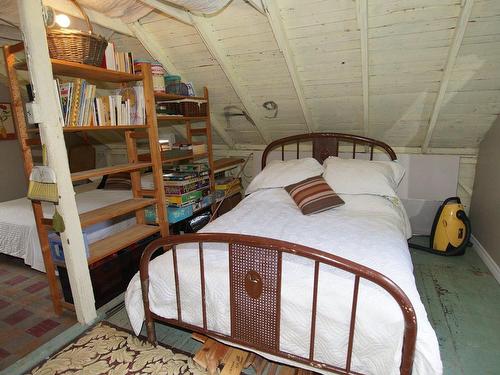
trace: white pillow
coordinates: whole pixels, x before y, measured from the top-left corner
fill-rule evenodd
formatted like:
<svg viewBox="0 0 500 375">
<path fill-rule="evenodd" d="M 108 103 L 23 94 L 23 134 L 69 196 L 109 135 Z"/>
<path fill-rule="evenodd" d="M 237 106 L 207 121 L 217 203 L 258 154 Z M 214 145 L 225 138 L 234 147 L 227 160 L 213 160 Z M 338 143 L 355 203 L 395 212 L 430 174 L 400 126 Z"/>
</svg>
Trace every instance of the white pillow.
<svg viewBox="0 0 500 375">
<path fill-rule="evenodd" d="M 329 157 L 324 161 L 325 172 L 323 176 L 327 183 L 339 194 L 371 194 L 385 196 L 397 196 L 395 191 L 402 179 L 405 173 L 405 169 L 398 163 L 394 161 L 373 161 L 358 159 L 343 159 L 336 157 Z"/>
<path fill-rule="evenodd" d="M 308 178 L 321 175 L 324 171 L 323 167 L 315 158 L 303 158 L 294 160 L 282 161 L 274 160 L 268 163 L 264 169 L 258 174 L 254 178 L 246 189 L 246 194 L 250 194 L 258 190 L 270 188 L 281 188 L 301 181 Z"/>
</svg>

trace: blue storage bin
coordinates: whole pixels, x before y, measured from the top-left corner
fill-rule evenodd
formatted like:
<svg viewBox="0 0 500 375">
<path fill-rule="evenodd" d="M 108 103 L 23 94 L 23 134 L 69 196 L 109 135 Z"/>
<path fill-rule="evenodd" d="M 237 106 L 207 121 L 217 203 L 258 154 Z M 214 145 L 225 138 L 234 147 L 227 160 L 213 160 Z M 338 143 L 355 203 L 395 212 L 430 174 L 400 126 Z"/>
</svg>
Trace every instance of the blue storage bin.
<svg viewBox="0 0 500 375">
<path fill-rule="evenodd" d="M 51 251 L 52 257 L 54 261 L 64 262 L 65 260 L 61 239 L 58 233 L 52 232 L 48 236 L 49 244 Z M 86 252 L 86 256 L 89 257 L 89 246 L 87 236 L 85 232 L 83 232 L 84 241 Z"/>
</svg>

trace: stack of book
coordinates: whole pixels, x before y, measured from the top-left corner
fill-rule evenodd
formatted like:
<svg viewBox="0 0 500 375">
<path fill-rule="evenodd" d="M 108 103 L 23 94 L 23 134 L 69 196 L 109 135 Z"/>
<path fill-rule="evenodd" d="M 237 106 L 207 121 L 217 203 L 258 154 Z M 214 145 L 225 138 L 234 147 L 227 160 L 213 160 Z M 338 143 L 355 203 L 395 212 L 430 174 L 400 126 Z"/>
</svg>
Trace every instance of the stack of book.
<svg viewBox="0 0 500 375">
<path fill-rule="evenodd" d="M 108 42 L 102 67 L 112 70 L 133 74 L 135 74 L 134 65 L 134 60 L 132 52 L 121 52 L 115 51 L 114 43 Z"/>
<path fill-rule="evenodd" d="M 242 187 L 241 184 L 241 180 L 238 178 L 234 178 L 230 176 L 221 176 L 215 179 L 215 197 L 216 201 L 219 201 L 225 197 L 228 197 L 241 192 Z"/>
<path fill-rule="evenodd" d="M 163 175 L 166 199 L 169 206 L 178 207 L 182 207 L 199 202 L 204 197 L 210 194 L 209 173 L 208 165 L 201 163 L 188 164 L 172 166 L 169 171 Z"/>
<path fill-rule="evenodd" d="M 59 96 L 62 115 L 65 127 L 86 126 L 106 126 L 129 125 L 140 125 L 145 123 L 145 104 L 143 86 L 127 87 L 115 90 L 99 90 L 101 93 L 110 95 L 97 95 L 97 90 L 95 85 L 89 83 L 83 79 L 77 79 L 63 82 L 56 78 L 55 83 Z"/>
<path fill-rule="evenodd" d="M 168 219 L 171 224 L 178 222 L 192 216 L 193 214 L 202 209 L 209 206 L 213 203 L 213 197 L 210 193 L 210 187 L 209 170 L 207 165 L 202 163 L 196 163 L 192 164 L 175 165 L 163 175 L 166 198 Z"/>
</svg>

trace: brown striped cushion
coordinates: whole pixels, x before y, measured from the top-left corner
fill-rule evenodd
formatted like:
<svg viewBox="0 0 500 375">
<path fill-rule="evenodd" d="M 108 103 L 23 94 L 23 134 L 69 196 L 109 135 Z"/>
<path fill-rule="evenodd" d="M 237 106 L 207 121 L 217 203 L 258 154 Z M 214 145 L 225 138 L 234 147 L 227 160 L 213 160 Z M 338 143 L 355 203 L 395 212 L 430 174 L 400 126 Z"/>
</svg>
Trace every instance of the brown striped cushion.
<svg viewBox="0 0 500 375">
<path fill-rule="evenodd" d="M 345 203 L 326 182 L 320 175 L 315 177 L 311 177 L 297 183 L 286 186 L 285 189 L 295 202 L 304 215 L 308 215 L 321 212 L 333 208 L 337 207 Z"/>
</svg>

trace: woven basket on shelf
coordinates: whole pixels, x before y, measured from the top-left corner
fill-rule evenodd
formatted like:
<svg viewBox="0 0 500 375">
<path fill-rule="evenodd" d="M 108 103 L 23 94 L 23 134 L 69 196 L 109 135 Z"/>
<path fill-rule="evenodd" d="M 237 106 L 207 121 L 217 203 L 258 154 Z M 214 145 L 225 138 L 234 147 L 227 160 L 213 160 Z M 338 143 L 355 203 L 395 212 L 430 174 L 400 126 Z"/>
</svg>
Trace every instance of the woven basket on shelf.
<svg viewBox="0 0 500 375">
<path fill-rule="evenodd" d="M 84 17 L 88 26 L 89 31 L 87 32 L 71 29 L 65 29 L 47 28 L 47 37 L 49 52 L 51 58 L 69 61 L 96 66 L 101 66 L 106 48 L 108 43 L 104 37 L 94 34 L 92 26 L 87 15 L 75 0 L 70 0 L 77 7 Z"/>
</svg>

